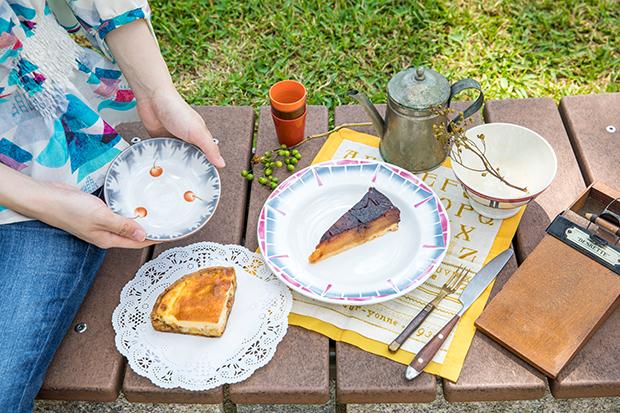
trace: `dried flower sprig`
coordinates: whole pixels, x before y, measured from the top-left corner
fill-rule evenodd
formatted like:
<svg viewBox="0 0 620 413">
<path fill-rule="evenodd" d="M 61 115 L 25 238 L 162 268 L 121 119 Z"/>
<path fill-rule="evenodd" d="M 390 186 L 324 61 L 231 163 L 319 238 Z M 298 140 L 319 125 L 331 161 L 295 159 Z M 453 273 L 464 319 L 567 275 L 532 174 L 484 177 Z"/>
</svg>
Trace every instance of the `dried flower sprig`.
<svg viewBox="0 0 620 413">
<path fill-rule="evenodd" d="M 502 175 L 498 166 L 494 166 L 487 157 L 486 137 L 482 134 L 477 135 L 479 143 L 467 137 L 465 132 L 472 123 L 472 118 L 465 119 L 463 113 L 459 112 L 455 118 L 450 122 L 446 124 L 440 123 L 433 125 L 433 132 L 436 138 L 447 150 L 452 160 L 467 169 L 475 172 L 479 172 L 483 176 L 491 175 L 509 187 L 519 190 L 523 192 L 527 192 L 527 187 L 520 187 L 508 181 L 504 175 Z M 465 164 L 463 160 L 463 151 L 469 151 L 479 158 L 483 168 L 479 169 Z M 448 118 L 456 113 L 453 109 L 441 107 L 433 110 L 434 113 Z"/>
<path fill-rule="evenodd" d="M 365 122 L 361 123 L 345 123 L 337 126 L 330 130 L 326 132 L 308 136 L 304 138 L 301 142 L 295 145 L 290 148 L 297 148 L 306 143 L 313 140 L 323 138 L 328 136 L 333 133 L 338 131 L 344 128 L 348 128 L 368 126 L 372 126 L 372 122 Z"/>
</svg>

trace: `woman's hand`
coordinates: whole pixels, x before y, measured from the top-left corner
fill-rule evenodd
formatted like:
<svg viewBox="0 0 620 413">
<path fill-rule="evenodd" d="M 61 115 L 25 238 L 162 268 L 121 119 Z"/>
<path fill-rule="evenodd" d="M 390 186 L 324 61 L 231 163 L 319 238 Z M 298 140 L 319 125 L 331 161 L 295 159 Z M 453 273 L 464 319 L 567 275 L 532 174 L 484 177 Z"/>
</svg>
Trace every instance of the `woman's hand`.
<svg viewBox="0 0 620 413">
<path fill-rule="evenodd" d="M 115 59 L 136 96 L 139 114 L 145 126 L 151 135 L 170 134 L 198 146 L 216 167 L 224 167 L 225 163 L 219 152 L 218 146 L 213 143 L 213 138 L 202 118 L 184 100 L 175 89 L 167 67 L 154 38 L 144 20 L 137 20 L 113 30 L 106 36 L 106 41 Z"/>
<path fill-rule="evenodd" d="M 53 183 L 39 183 L 46 186 L 46 196 L 49 200 L 44 211 L 38 214 L 36 218 L 52 226 L 62 229 L 83 240 L 104 249 L 115 247 L 120 248 L 131 248 L 140 249 L 156 243 L 145 239 L 146 233 L 134 219 L 123 217 L 112 212 L 102 200 L 90 194 L 85 193 L 69 185 Z"/>
<path fill-rule="evenodd" d="M 94 196 L 80 191 L 71 185 L 37 181 L 0 163 L 0 204 L 27 217 L 37 219 L 50 225 L 64 230 L 85 241 L 103 248 L 117 247 L 122 248 L 143 248 L 155 243 L 145 240 L 145 232 L 137 222 L 132 219 L 126 218 L 113 213 L 102 200 Z"/>
<path fill-rule="evenodd" d="M 144 125 L 151 136 L 172 135 L 197 146 L 204 152 L 208 160 L 219 168 L 225 167 L 225 162 L 220 154 L 218 146 L 213 141 L 213 137 L 202 118 L 180 95 L 173 87 L 153 92 L 150 96 L 141 96 L 137 101 L 138 113 Z"/>
</svg>

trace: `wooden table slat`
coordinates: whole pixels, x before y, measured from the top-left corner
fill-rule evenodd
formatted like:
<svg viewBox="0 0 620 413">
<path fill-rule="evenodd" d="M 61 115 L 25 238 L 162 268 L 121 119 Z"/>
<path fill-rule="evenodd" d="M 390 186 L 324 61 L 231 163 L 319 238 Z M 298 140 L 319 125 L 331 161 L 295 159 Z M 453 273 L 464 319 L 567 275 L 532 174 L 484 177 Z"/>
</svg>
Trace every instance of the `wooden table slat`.
<svg viewBox="0 0 620 413">
<path fill-rule="evenodd" d="M 555 216 L 569 205 L 584 187 L 578 166 L 555 103 L 550 99 L 520 99 L 493 101 L 487 102 L 485 109 L 485 118 L 487 122 L 506 122 L 525 126 L 539 133 L 550 142 L 556 153 L 558 160 L 558 174 L 549 189 L 528 206 L 516 234 L 515 249 L 520 262 L 533 250 L 543 236 L 546 227 Z M 539 372 L 482 333 L 477 332 L 469 352 L 462 374 L 457 383 L 444 382 L 444 393 L 447 400 L 454 401 L 511 400 L 524 399 L 536 399 L 543 396 L 546 388 L 544 375 Z M 495 296 L 516 268 L 512 266 L 507 268 L 500 274 L 491 294 Z"/>
<path fill-rule="evenodd" d="M 546 98 L 541 99 L 527 99 L 490 101 L 485 108 L 485 119 L 490 122 L 509 122 L 530 128 L 548 140 L 557 155 L 558 163 L 558 172 L 553 182 L 547 190 L 528 206 L 516 234 L 515 243 L 518 261 L 522 262 L 536 246 L 544 236 L 546 227 L 557 214 L 561 212 L 584 190 L 585 186 L 581 173 L 557 108 L 553 100 Z M 542 389 L 537 387 L 532 394 L 537 393 L 542 397 Z M 542 380 L 542 375 L 528 367 L 533 373 Z"/>
<path fill-rule="evenodd" d="M 485 105 L 485 118 L 487 122 L 503 122 L 514 123 L 529 128 L 543 136 L 550 144 L 556 153 L 558 164 L 557 174 L 550 187 L 532 202 L 528 206 L 524 214 L 517 232 L 515 243 L 518 261 L 522 262 L 525 258 L 541 240 L 549 223 L 575 199 L 581 194 L 585 187 L 578 165 L 555 102 L 549 98 L 537 98 L 533 99 L 514 99 L 491 101 Z"/>
<path fill-rule="evenodd" d="M 137 269 L 145 262 L 149 254 L 147 250 L 131 250 L 111 249 L 107 254 L 103 264 L 72 325 L 55 355 L 38 396 L 44 399 L 102 401 L 110 402 L 117 399 L 122 381 L 122 375 L 125 362 L 115 347 L 115 336 L 111 322 L 112 314 L 117 305 L 122 287 L 133 277 Z M 74 331 L 74 326 L 78 323 L 87 323 L 87 331 L 80 334 Z"/>
<path fill-rule="evenodd" d="M 451 402 L 491 401 L 504 400 L 515 400 L 538 399 L 544 395 L 546 388 L 544 376 L 535 369 L 500 345 L 480 332 L 476 332 L 462 371 L 458 381 L 454 383 L 443 379 L 444 397 Z M 502 271 L 498 275 L 491 293 L 491 298 L 498 293 L 517 268 L 517 260 L 513 257 Z"/>
<path fill-rule="evenodd" d="M 603 180 L 612 185 L 620 181 L 620 93 L 605 93 L 605 94 L 570 96 L 562 98 L 560 105 L 560 112 L 570 139 L 572 143 L 585 179 L 588 185 L 595 180 Z M 605 129 L 609 126 L 613 127 L 616 132 L 609 132 Z"/>
<path fill-rule="evenodd" d="M 289 330 L 278 348 L 272 360 L 264 367 L 258 370 L 249 378 L 241 383 L 230 385 L 229 389 L 231 401 L 240 404 L 269 404 L 273 403 L 312 404 L 325 403 L 329 398 L 329 341 L 326 337 L 299 327 L 289 326 Z M 256 230 L 259 212 L 270 192 L 258 184 L 257 179 L 259 175 L 257 170 L 256 178 L 252 184 L 248 213 L 248 221 L 246 233 L 246 246 L 251 249 L 257 249 Z M 257 154 L 261 154 L 268 150 L 277 148 L 278 144 L 269 106 L 261 108 L 257 141 Z M 322 106 L 307 106 L 306 135 L 324 132 L 328 129 L 328 110 Z M 312 160 L 322 145 L 322 141 L 310 141 L 301 150 L 303 157 L 298 165 L 298 169 L 307 166 Z M 287 176 L 283 170 L 276 170 L 275 175 L 282 179 Z"/>
<path fill-rule="evenodd" d="M 178 241 L 160 244 L 155 247 L 154 256 L 172 247 L 187 245 L 202 241 L 210 241 L 226 244 L 241 244 L 243 234 L 248 193 L 246 182 L 240 177 L 239 172 L 246 167 L 250 155 L 254 124 L 254 113 L 251 107 L 208 107 L 200 106 L 195 108 L 205 120 L 214 137 L 219 139 L 220 152 L 228 165 L 219 171 L 222 188 L 220 202 L 212 219 L 197 233 Z M 133 402 L 166 403 L 223 403 L 223 388 L 219 387 L 212 390 L 197 392 L 180 389 L 164 389 L 156 386 L 147 379 L 137 374 L 127 365 L 123 385 L 123 391 L 128 401 Z M 136 136 L 146 136 L 145 130 L 141 130 Z"/>
<path fill-rule="evenodd" d="M 405 366 L 401 364 L 367 352 L 346 343 L 336 342 L 336 399 L 338 403 L 414 403 L 429 402 L 434 400 L 436 396 L 436 376 L 424 373 L 413 381 L 407 381 L 404 376 Z M 362 107 L 358 105 L 343 105 L 335 108 L 335 124 L 367 122 L 368 118 Z M 377 134 L 373 126 L 353 128 L 356 130 L 373 135 Z M 376 105 L 382 116 L 385 112 L 385 105 Z"/>
<path fill-rule="evenodd" d="M 617 188 L 620 181 L 620 93 L 564 97 L 560 104 L 560 110 L 585 178 L 587 182 L 602 181 Z M 561 372 L 556 380 L 550 380 L 551 391 L 554 397 L 562 398 L 620 396 L 620 310 L 616 309 Z M 607 125 L 615 126 L 616 132 L 606 132 Z"/>
<path fill-rule="evenodd" d="M 457 385 L 444 380 L 444 395 L 448 400 L 459 401 L 496 400 L 538 398 L 544 393 L 545 385 L 544 380 L 516 357 L 481 334 L 477 333 L 465 363 L 463 372 Z M 372 402 L 418 402 L 434 400 L 435 394 L 435 377 L 428 375 L 429 380 L 417 380 L 409 384 L 402 377 L 402 366 L 369 354 L 346 344 L 337 343 L 337 392 L 339 402 L 367 403 Z M 350 367 L 363 361 L 369 366 L 374 375 L 376 371 L 389 371 L 388 366 L 379 367 L 370 363 L 390 364 L 391 370 L 387 379 L 377 380 L 362 377 L 358 374 L 352 374 Z M 336 109 L 336 123 L 365 121 L 365 116 L 359 107 L 344 106 Z M 494 290 L 494 294 L 500 289 L 502 284 L 516 268 L 516 260 L 502 272 L 501 277 Z M 468 102 L 454 102 L 453 107 L 457 110 L 461 110 L 467 106 Z M 481 123 L 483 118 L 477 114 L 471 127 Z M 350 114 L 343 121 L 338 115 L 340 111 Z M 367 133 L 376 134 L 371 127 L 359 129 Z M 496 374 L 495 370 L 506 371 L 506 375 Z M 379 110 L 384 111 L 384 105 L 379 105 Z M 352 111 L 356 111 L 356 116 L 351 116 Z M 412 385 L 416 386 L 416 391 L 412 391 Z"/>
</svg>

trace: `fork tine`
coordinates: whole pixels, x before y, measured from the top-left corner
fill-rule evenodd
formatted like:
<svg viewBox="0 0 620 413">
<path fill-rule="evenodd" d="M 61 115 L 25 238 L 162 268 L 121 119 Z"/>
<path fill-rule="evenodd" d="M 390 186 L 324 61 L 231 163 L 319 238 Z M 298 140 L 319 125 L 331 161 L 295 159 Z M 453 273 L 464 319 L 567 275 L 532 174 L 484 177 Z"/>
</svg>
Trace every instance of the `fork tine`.
<svg viewBox="0 0 620 413">
<path fill-rule="evenodd" d="M 442 287 L 449 288 L 449 285 L 455 280 L 458 275 L 459 271 L 463 270 L 463 266 L 459 266 L 450 276 L 446 282 L 444 283 Z"/>
<path fill-rule="evenodd" d="M 465 267 L 464 266 L 460 266 L 458 270 L 455 273 L 457 276 L 450 284 L 447 288 L 451 291 L 451 293 L 455 292 L 456 290 L 460 285 L 469 273 L 471 271 Z"/>
<path fill-rule="evenodd" d="M 466 279 L 468 275 L 469 275 L 471 271 L 467 268 L 465 268 L 463 273 L 461 277 L 456 284 L 454 290 L 456 291 L 460 286 Z"/>
</svg>

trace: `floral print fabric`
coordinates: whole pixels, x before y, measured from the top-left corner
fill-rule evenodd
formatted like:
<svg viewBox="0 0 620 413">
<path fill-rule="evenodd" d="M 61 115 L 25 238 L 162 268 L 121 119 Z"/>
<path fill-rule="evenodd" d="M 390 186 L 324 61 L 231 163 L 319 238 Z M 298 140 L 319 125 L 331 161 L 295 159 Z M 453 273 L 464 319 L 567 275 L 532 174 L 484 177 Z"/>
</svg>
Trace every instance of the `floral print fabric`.
<svg viewBox="0 0 620 413">
<path fill-rule="evenodd" d="M 127 145 L 113 127 L 119 123 L 136 119 L 134 95 L 112 58 L 105 42 L 106 35 L 116 28 L 139 19 L 150 19 L 150 10 L 146 0 L 0 0 L 0 163 L 40 180 L 62 182 L 74 185 L 86 192 L 93 192 L 102 185 L 107 166 Z M 0 205 L 0 224 L 21 221 L 26 218 Z M 69 33 L 80 32 L 91 42 L 95 50 L 78 46 Z"/>
</svg>

